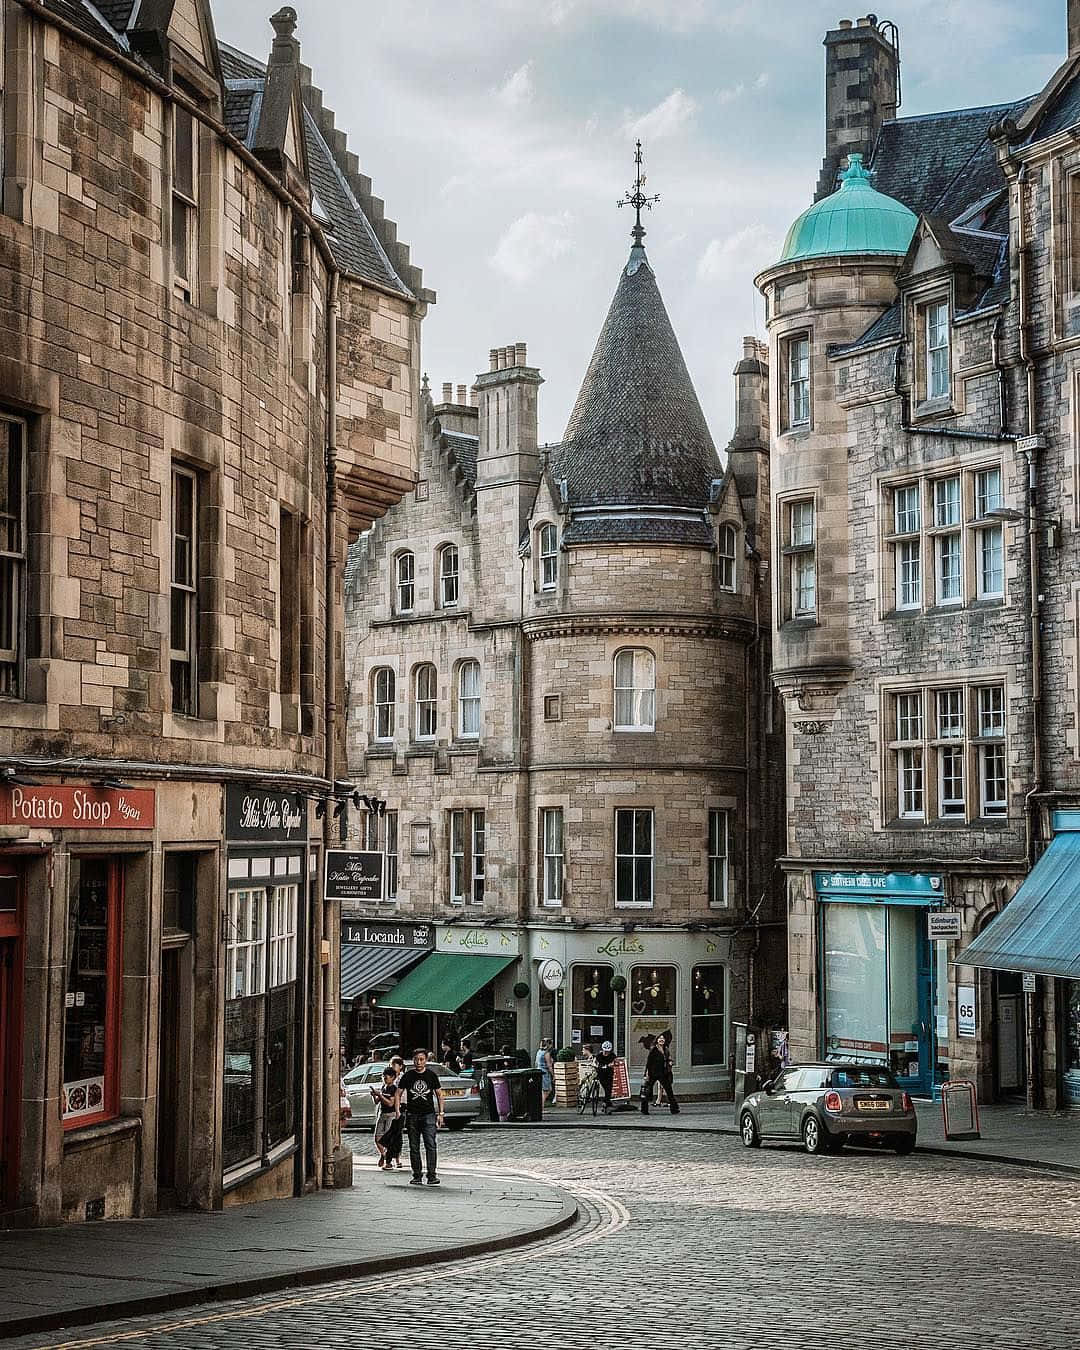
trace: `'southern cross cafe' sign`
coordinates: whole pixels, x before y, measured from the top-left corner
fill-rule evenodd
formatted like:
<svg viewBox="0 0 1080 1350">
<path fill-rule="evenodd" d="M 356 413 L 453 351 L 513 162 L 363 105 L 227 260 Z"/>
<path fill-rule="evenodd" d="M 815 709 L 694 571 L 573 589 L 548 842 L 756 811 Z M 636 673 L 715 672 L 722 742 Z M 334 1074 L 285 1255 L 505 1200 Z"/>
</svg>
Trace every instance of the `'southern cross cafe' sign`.
<svg viewBox="0 0 1080 1350">
<path fill-rule="evenodd" d="M 153 789 L 137 788 L 109 788 L 90 785 L 70 786 L 66 785 L 12 786 L 0 789 L 0 824 L 67 829 L 151 830 L 155 823 L 155 794 Z"/>
</svg>

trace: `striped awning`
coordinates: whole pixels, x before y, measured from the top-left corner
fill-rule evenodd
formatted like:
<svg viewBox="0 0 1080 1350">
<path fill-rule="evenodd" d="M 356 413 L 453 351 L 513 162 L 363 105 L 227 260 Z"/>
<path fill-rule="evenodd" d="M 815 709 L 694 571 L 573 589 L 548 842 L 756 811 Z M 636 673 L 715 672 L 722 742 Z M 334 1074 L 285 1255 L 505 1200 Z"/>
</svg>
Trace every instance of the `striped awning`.
<svg viewBox="0 0 1080 1350">
<path fill-rule="evenodd" d="M 401 973 L 429 954 L 424 948 L 389 948 L 343 943 L 341 947 L 341 1001 L 350 1001 L 367 992 L 387 987 L 392 977 Z"/>
</svg>

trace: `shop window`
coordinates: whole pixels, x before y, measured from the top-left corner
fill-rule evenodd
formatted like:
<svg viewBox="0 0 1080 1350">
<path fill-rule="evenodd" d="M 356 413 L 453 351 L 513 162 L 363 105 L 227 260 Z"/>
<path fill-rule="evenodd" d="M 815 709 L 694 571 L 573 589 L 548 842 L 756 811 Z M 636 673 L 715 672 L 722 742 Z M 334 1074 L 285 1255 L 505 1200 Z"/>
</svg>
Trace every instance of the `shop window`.
<svg viewBox="0 0 1080 1350">
<path fill-rule="evenodd" d="M 172 712 L 185 716 L 196 716 L 198 697 L 198 599 L 199 577 L 197 533 L 199 506 L 199 480 L 193 470 L 175 463 L 172 469 L 171 534 L 170 669 Z"/>
<path fill-rule="evenodd" d="M 585 1045 L 592 1045 L 596 1050 L 607 1039 L 617 1046 L 616 1027 L 616 996 L 610 985 L 615 970 L 609 965 L 586 965 L 574 965 L 571 972 L 571 1044 L 576 1050 Z"/>
<path fill-rule="evenodd" d="M 422 664 L 416 668 L 414 679 L 415 687 L 415 739 L 420 740 L 434 740 L 437 733 L 438 722 L 437 701 L 437 668 L 431 664 Z"/>
<path fill-rule="evenodd" d="M 615 811 L 615 903 L 617 907 L 651 907 L 654 899 L 654 814 L 652 809 L 620 808 Z"/>
<path fill-rule="evenodd" d="M 175 103 L 172 110 L 172 190 L 171 235 L 173 281 L 175 292 L 189 302 L 195 300 L 197 289 L 198 251 L 198 144 L 197 125 L 191 113 Z"/>
<path fill-rule="evenodd" d="M 786 619 L 808 619 L 816 616 L 816 531 L 815 504 L 812 498 L 787 502 L 784 507 L 785 523 L 783 554 L 785 584 L 784 610 Z"/>
<path fill-rule="evenodd" d="M 273 1151 L 290 1141 L 295 1131 L 296 991 L 299 882 L 290 881 L 265 886 L 239 887 L 229 891 L 226 953 L 227 991 L 223 1088 L 223 1161 L 226 1172 L 269 1162 Z M 274 868 L 299 873 L 303 859 L 298 856 L 290 859 L 273 858 Z M 252 859 L 253 865 L 271 860 Z"/>
<path fill-rule="evenodd" d="M 736 568 L 738 534 L 734 526 L 725 523 L 718 529 L 717 576 L 717 584 L 721 590 L 732 592 L 736 590 L 737 573 Z"/>
<path fill-rule="evenodd" d="M 691 975 L 691 1065 L 714 1065 L 726 1063 L 725 1017 L 726 1001 L 726 971 L 723 965 L 694 966 Z"/>
<path fill-rule="evenodd" d="M 401 552 L 394 558 L 394 613 L 401 615 L 412 614 L 415 603 L 415 555 L 410 552 Z"/>
<path fill-rule="evenodd" d="M 484 899 L 485 877 L 485 814 L 483 810 L 459 809 L 449 812 L 450 842 L 449 854 L 450 860 L 450 903 L 455 904 L 482 904 Z"/>
<path fill-rule="evenodd" d="M 23 695 L 23 662 L 25 654 L 26 519 L 27 498 L 26 477 L 26 423 L 0 414 L 0 556 L 0 696 L 19 697 Z"/>
<path fill-rule="evenodd" d="M 122 915 L 122 872 L 119 860 L 72 857 L 67 939 L 67 978 L 64 1015 L 64 1055 L 61 1112 L 65 1128 L 73 1128 L 117 1115 L 120 1023 Z"/>
<path fill-rule="evenodd" d="M 721 809 L 710 809 L 708 813 L 708 900 L 711 907 L 726 907 L 728 902 L 729 871 L 728 867 L 729 849 L 729 812 Z"/>
<path fill-rule="evenodd" d="M 540 832 L 542 852 L 541 861 L 541 900 L 543 905 L 549 907 L 560 907 L 563 902 L 564 855 L 563 850 L 563 812 L 561 808 L 543 808 L 540 812 Z"/>
<path fill-rule="evenodd" d="M 458 671 L 458 734 L 461 739 L 479 739 L 481 728 L 481 670 L 478 661 L 470 660 L 462 663 Z"/>
<path fill-rule="evenodd" d="M 558 574 L 558 532 L 553 524 L 547 523 L 540 526 L 537 535 L 539 566 L 539 584 L 542 591 L 554 590 L 557 586 Z"/>
<path fill-rule="evenodd" d="M 396 707 L 396 680 L 394 671 L 388 667 L 383 667 L 376 670 L 373 675 L 373 725 L 372 730 L 373 738 L 378 741 L 389 741 L 393 739 Z"/>
<path fill-rule="evenodd" d="M 636 1066 L 644 1063 L 647 1052 L 641 1041 L 643 1036 L 666 1034 L 672 1060 L 678 1059 L 675 1040 L 677 1005 L 677 969 L 673 966 L 657 966 L 636 966 L 631 969 L 629 979 L 629 1048 L 631 1065 Z"/>
<path fill-rule="evenodd" d="M 892 556 L 891 579 L 891 607 L 897 611 L 918 611 L 927 606 L 954 607 L 972 600 L 1001 600 L 1004 596 L 1004 553 L 1002 524 L 991 515 L 1002 507 L 1001 468 L 993 466 L 888 486 L 882 512 L 889 525 L 885 543 Z"/>
<path fill-rule="evenodd" d="M 626 731 L 651 731 L 655 729 L 655 685 L 656 681 L 655 658 L 652 652 L 645 648 L 624 648 L 616 654 L 614 666 L 614 729 Z"/>
<path fill-rule="evenodd" d="M 459 553 L 456 545 L 448 544 L 443 546 L 438 555 L 440 596 L 440 606 L 444 608 L 455 607 L 459 601 Z"/>
<path fill-rule="evenodd" d="M 902 821 L 960 821 L 1004 816 L 1007 812 L 1007 780 L 1004 689 L 1001 685 L 969 686 L 958 685 L 940 689 L 919 689 L 892 693 L 887 711 L 890 721 L 891 795 L 885 811 Z"/>
</svg>

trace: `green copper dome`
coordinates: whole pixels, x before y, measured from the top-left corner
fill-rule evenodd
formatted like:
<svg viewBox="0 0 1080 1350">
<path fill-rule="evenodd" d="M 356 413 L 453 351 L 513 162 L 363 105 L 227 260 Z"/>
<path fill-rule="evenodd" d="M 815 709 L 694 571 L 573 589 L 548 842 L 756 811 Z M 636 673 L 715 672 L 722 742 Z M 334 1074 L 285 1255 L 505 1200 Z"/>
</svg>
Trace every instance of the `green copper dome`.
<svg viewBox="0 0 1080 1350">
<path fill-rule="evenodd" d="M 806 258 L 873 253 L 899 255 L 906 253 L 917 224 L 917 216 L 900 202 L 873 189 L 859 153 L 852 153 L 838 189 L 801 214 L 788 231 L 780 261 L 785 262 Z"/>
</svg>

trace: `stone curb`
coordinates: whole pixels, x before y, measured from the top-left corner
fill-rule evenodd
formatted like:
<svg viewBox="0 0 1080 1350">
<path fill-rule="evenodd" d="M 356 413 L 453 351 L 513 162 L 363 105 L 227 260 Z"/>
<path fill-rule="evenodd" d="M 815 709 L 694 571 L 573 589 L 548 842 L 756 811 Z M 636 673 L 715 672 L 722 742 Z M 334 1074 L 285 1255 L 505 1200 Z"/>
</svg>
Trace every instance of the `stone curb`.
<svg viewBox="0 0 1080 1350">
<path fill-rule="evenodd" d="M 916 1153 L 973 1161 L 986 1162 L 1080 1177 L 1080 1165 L 1073 1165 L 1026 1157 L 995 1154 L 976 1150 L 917 1144 L 915 1149 Z M 495 1122 L 478 1120 L 470 1123 L 470 1130 L 481 1129 L 520 1130 L 533 1128 L 575 1130 L 610 1129 L 616 1132 L 649 1134 L 666 1133 L 665 1127 L 637 1125 L 610 1125 L 579 1120 L 532 1122 Z M 706 1134 L 739 1137 L 739 1131 L 732 1126 L 683 1126 L 672 1128 L 671 1132 L 680 1135 Z"/>
<path fill-rule="evenodd" d="M 88 1305 L 59 1312 L 12 1318 L 0 1323 L 0 1340 L 68 1328 L 159 1313 L 205 1304 L 225 1302 L 269 1293 L 312 1286 L 450 1262 L 519 1247 L 564 1231 L 578 1219 L 579 1207 L 573 1197 L 559 1190 L 563 1202 L 559 1216 L 551 1221 L 494 1238 L 482 1239 L 457 1246 L 352 1262 L 339 1262 L 314 1268 L 238 1280 L 95 1305 Z"/>
</svg>

